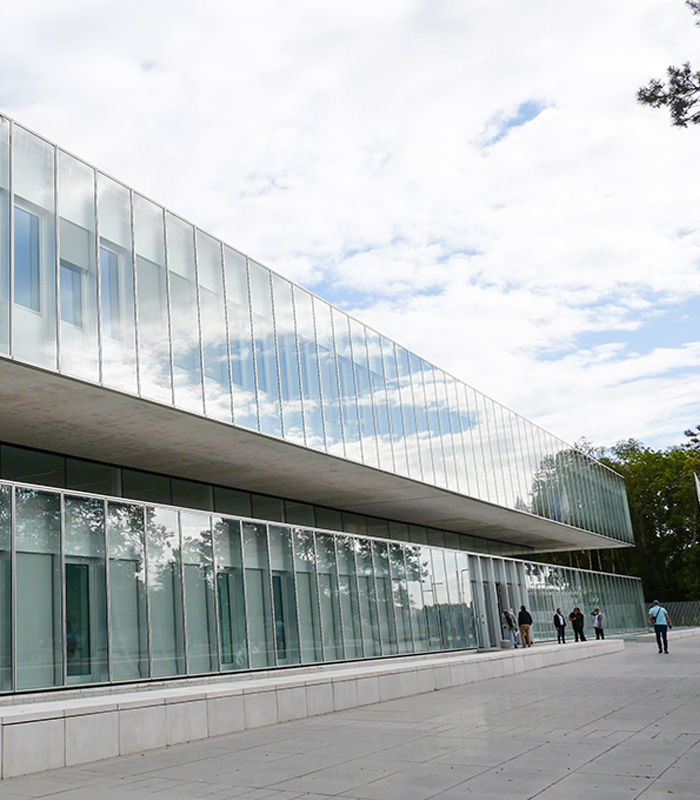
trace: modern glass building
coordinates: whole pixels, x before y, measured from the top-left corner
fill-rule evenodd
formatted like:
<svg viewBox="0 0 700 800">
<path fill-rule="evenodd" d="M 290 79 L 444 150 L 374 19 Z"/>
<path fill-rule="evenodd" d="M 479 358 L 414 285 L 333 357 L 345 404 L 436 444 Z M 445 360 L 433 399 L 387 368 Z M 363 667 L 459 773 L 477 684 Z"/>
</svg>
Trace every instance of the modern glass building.
<svg viewBox="0 0 700 800">
<path fill-rule="evenodd" d="M 526 605 L 534 610 L 536 637 L 549 639 L 555 607 L 602 605 L 611 632 L 641 628 L 645 625 L 640 581 L 527 561 L 536 552 L 631 546 L 633 539 L 622 477 L 372 329 L 14 122 L 0 116 L 0 693 L 24 692 L 76 684 L 102 684 L 499 645 L 502 608 Z"/>
</svg>

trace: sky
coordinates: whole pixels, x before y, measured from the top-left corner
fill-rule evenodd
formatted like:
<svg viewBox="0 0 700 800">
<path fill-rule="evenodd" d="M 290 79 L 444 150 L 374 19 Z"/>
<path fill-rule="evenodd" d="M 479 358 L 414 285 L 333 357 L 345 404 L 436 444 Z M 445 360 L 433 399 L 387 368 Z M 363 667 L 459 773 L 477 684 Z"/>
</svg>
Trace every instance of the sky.
<svg viewBox="0 0 700 800">
<path fill-rule="evenodd" d="M 584 437 L 601 447 L 632 437 L 658 449 L 682 442 L 684 430 L 700 423 L 700 128 L 672 128 L 666 113 L 637 105 L 635 91 L 653 77 L 663 77 L 667 66 L 689 60 L 700 70 L 700 30 L 682 0 L 593 0 L 584 5 L 556 0 L 294 0 L 197 0 L 4 0 L 0 33 L 0 111 L 109 173 L 267 266 L 307 288 L 568 442 Z"/>
</svg>

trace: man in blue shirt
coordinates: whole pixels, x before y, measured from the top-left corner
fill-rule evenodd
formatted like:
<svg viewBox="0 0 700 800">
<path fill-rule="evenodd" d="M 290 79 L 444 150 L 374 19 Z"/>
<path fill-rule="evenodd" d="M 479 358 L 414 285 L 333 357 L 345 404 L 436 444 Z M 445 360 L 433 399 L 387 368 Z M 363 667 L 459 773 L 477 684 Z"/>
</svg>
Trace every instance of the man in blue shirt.
<svg viewBox="0 0 700 800">
<path fill-rule="evenodd" d="M 666 609 L 660 605 L 659 600 L 654 600 L 652 606 L 649 610 L 649 621 L 653 623 L 656 635 L 656 639 L 658 647 L 658 652 L 668 654 L 667 630 L 672 627 L 670 618 Z"/>
</svg>

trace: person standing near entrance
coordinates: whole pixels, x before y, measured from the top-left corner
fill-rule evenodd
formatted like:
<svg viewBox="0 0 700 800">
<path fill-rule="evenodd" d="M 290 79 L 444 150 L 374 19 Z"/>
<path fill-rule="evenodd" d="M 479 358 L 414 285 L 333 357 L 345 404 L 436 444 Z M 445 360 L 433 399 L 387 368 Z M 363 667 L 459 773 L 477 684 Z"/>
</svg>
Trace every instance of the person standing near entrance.
<svg viewBox="0 0 700 800">
<path fill-rule="evenodd" d="M 514 648 L 518 648 L 518 634 L 515 617 L 510 609 L 506 609 L 503 613 L 506 638 L 511 640 Z"/>
<path fill-rule="evenodd" d="M 575 607 L 569 616 L 569 619 L 572 625 L 573 633 L 574 631 L 575 642 L 581 641 L 585 643 L 586 639 L 584 633 L 584 617 L 579 607 Z"/>
<path fill-rule="evenodd" d="M 524 605 L 521 605 L 518 617 L 518 623 L 520 632 L 522 647 L 532 647 L 531 626 L 533 621 L 531 616 Z"/>
<path fill-rule="evenodd" d="M 604 623 L 603 614 L 598 606 L 592 611 L 592 620 L 597 640 L 600 639 L 604 639 Z"/>
<path fill-rule="evenodd" d="M 673 626 L 667 611 L 663 606 L 661 606 L 658 600 L 654 600 L 652 606 L 649 610 L 649 620 L 653 623 L 658 647 L 658 652 L 668 654 L 668 649 L 667 630 Z"/>
<path fill-rule="evenodd" d="M 557 634 L 557 639 L 558 643 L 565 643 L 565 631 L 566 621 L 562 613 L 560 608 L 557 608 L 553 620 L 554 627 L 556 628 Z"/>
</svg>

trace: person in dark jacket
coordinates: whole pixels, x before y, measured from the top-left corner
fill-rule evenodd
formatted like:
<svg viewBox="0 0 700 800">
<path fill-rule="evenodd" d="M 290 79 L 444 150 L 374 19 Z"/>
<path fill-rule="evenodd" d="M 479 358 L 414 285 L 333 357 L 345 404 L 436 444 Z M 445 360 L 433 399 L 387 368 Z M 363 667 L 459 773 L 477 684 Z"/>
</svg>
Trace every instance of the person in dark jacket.
<svg viewBox="0 0 700 800">
<path fill-rule="evenodd" d="M 520 633 L 522 647 L 532 647 L 531 627 L 532 623 L 532 618 L 524 605 L 521 605 L 518 617 L 518 622 Z"/>
<path fill-rule="evenodd" d="M 561 608 L 557 608 L 556 612 L 553 618 L 553 623 L 555 628 L 557 632 L 557 639 L 558 643 L 565 643 L 565 634 L 566 620 L 561 612 Z"/>
<path fill-rule="evenodd" d="M 584 633 L 584 617 L 579 607 L 575 607 L 569 616 L 574 634 L 575 642 L 581 641 L 585 643 L 586 639 Z"/>
</svg>

